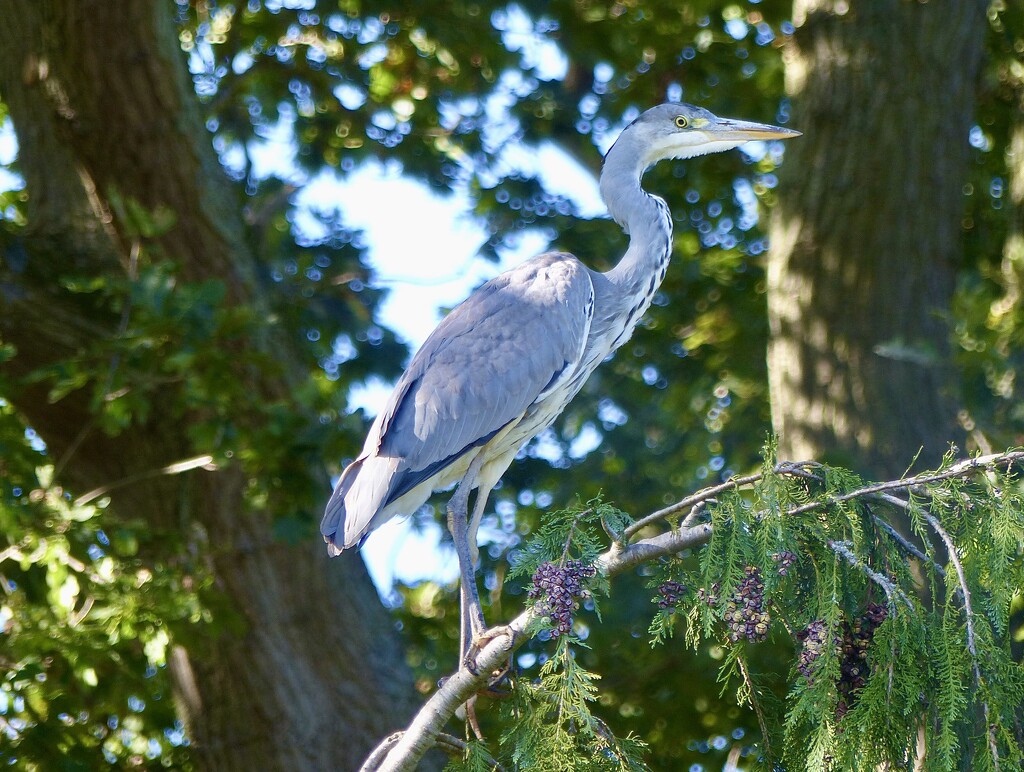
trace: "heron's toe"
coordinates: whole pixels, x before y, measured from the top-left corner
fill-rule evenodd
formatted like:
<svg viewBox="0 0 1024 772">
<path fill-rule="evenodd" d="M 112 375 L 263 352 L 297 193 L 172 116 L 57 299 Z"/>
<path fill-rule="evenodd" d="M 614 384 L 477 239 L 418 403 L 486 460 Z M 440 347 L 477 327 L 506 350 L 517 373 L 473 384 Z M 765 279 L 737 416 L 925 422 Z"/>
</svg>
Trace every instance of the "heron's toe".
<svg viewBox="0 0 1024 772">
<path fill-rule="evenodd" d="M 474 630 L 472 636 L 469 647 L 463 662 L 465 668 L 475 675 L 479 675 L 480 671 L 476 660 L 481 652 L 492 640 L 505 636 L 508 640 L 506 648 L 511 651 L 515 638 L 513 631 L 507 626 L 500 625 L 489 629 Z M 508 666 L 497 672 L 499 681 L 508 671 Z"/>
</svg>

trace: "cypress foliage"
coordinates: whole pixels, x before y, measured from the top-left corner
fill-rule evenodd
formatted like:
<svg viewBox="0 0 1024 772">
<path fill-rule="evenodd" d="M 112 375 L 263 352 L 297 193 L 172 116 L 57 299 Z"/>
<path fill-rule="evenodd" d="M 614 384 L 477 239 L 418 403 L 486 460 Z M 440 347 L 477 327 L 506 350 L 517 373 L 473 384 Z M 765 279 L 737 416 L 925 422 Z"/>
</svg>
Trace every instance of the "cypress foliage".
<svg viewBox="0 0 1024 772">
<path fill-rule="evenodd" d="M 1003 770 L 1024 768 L 1022 713 L 1024 702 L 1024 669 L 1011 653 L 1010 608 L 1024 584 L 1024 496 L 1013 466 L 1019 454 L 958 462 L 949 454 L 939 470 L 892 483 L 868 484 L 846 470 L 815 464 L 778 464 L 769 445 L 761 474 L 714 497 L 701 497 L 680 523 L 678 512 L 665 517 L 673 530 L 710 522 L 711 536 L 694 557 L 660 555 L 648 585 L 652 595 L 651 645 L 671 645 L 677 630 L 693 649 L 710 641 L 724 648 L 720 680 L 755 711 L 761 727 L 760 763 L 795 770 L 870 770 L 884 764 L 899 769 L 919 762 L 927 770 Z M 608 579 L 588 566 L 600 566 L 610 538 L 621 549 L 632 520 L 608 504 L 599 500 L 552 515 L 522 551 L 510 576 L 534 577 L 535 632 L 556 639 L 555 648 L 535 681 L 515 680 L 500 756 L 513 769 L 570 770 L 643 769 L 641 741 L 619 738 L 589 710 L 597 695 L 599 676 L 582 668 L 572 652 L 584 644 L 571 620 L 582 599 L 608 593 Z M 768 638 L 791 641 L 793 656 L 783 694 L 751 667 L 747 649 Z M 553 616 L 537 585 L 566 570 L 578 580 L 564 617 Z"/>
</svg>

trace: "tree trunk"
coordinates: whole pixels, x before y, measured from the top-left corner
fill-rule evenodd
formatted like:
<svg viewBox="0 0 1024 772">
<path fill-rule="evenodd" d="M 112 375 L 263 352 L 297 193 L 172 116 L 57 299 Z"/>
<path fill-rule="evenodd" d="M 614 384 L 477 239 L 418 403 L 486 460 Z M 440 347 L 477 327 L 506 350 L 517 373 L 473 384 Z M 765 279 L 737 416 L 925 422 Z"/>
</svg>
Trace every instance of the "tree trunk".
<svg viewBox="0 0 1024 772">
<path fill-rule="evenodd" d="M 920 463 L 934 466 L 952 442 L 963 443 L 958 421 L 957 379 L 950 363 L 950 309 L 956 265 L 961 253 L 962 190 L 969 158 L 968 138 L 986 29 L 985 0 L 842 2 L 838 0 L 794 0 L 794 39 L 786 54 L 787 88 L 793 99 L 793 125 L 806 135 L 789 145 L 772 229 L 768 271 L 768 296 L 771 331 L 769 363 L 773 418 L 783 457 L 829 459 L 881 479 L 902 473 L 922 448 Z"/>
<path fill-rule="evenodd" d="M 0 29 L 0 95 L 9 107 L 20 145 L 19 165 L 29 193 L 28 227 L 19 241 L 0 241 L 0 337 L 19 351 L 4 370 L 13 378 L 86 351 L 95 340 L 117 334 L 118 319 L 89 301 L 90 295 L 70 292 L 59 277 L 124 275 L 131 262 L 133 237 L 117 202 L 135 201 L 148 211 L 173 211 L 175 225 L 146 245 L 179 265 L 182 279 L 222 279 L 231 303 L 259 303 L 255 261 L 245 241 L 237 194 L 223 176 L 203 125 L 168 3 L 139 0 L 119 3 L 6 0 Z M 216 636 L 203 626 L 178 639 L 170 662 L 180 706 L 201 768 L 223 770 L 353 769 L 381 736 L 403 724 L 414 709 L 414 693 L 396 632 L 356 556 L 329 562 L 321 543 L 284 544 L 272 537 L 271 512 L 250 513 L 243 504 L 246 479 L 238 467 L 153 478 L 120 487 L 111 495 L 113 516 L 144 518 L 157 530 L 175 530 L 202 535 L 204 555 L 219 589 L 245 623 L 243 632 Z M 45 441 L 65 485 L 80 492 L 147 473 L 194 452 L 181 417 L 154 415 L 113 438 L 95 429 L 88 399 L 79 389 L 51 405 L 45 387 L 28 387 L 8 396 Z M 253 384 L 253 396 L 288 394 L 288 384 L 264 373 Z"/>
</svg>

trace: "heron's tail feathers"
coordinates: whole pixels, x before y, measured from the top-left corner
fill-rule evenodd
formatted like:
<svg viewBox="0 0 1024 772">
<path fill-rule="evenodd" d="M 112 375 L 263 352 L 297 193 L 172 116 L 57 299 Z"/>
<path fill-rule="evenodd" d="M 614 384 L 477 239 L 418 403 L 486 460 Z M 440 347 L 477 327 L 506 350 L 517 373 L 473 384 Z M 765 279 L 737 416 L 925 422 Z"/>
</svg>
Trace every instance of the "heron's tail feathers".
<svg viewBox="0 0 1024 772">
<path fill-rule="evenodd" d="M 371 455 L 356 459 L 343 472 L 327 505 L 321 524 L 321 530 L 331 556 L 339 555 L 343 550 L 359 545 L 366 536 L 386 519 L 383 514 L 391 482 L 394 476 L 399 460 L 393 457 Z"/>
</svg>

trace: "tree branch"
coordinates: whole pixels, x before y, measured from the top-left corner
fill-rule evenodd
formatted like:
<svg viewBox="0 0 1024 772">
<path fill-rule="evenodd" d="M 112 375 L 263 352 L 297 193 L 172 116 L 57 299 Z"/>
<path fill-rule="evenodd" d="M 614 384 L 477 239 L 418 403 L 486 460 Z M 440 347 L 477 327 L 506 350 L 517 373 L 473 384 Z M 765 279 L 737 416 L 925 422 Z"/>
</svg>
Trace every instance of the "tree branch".
<svg viewBox="0 0 1024 772">
<path fill-rule="evenodd" d="M 435 743 L 443 727 L 461 705 L 486 685 L 491 673 L 503 668 L 509 656 L 527 640 L 527 632 L 536 616 L 532 609 L 527 609 L 503 628 L 496 628 L 499 632 L 480 652 L 477 658 L 477 675 L 463 668 L 448 678 L 422 708 L 379 766 L 364 767 L 365 772 L 402 772 L 414 770 L 420 759 Z M 644 539 L 627 546 L 615 545 L 598 558 L 597 565 L 610 578 L 643 562 L 672 554 L 707 542 L 711 535 L 711 525 L 701 524 L 694 527 L 660 534 L 649 539 Z"/>
<path fill-rule="evenodd" d="M 946 573 L 943 567 L 936 561 L 921 551 L 912 543 L 904 537 L 889 523 L 876 515 L 872 514 L 873 521 L 895 540 L 902 549 L 923 563 L 929 564 L 940 577 L 945 578 Z M 909 502 L 889 494 L 876 494 L 880 500 L 906 510 L 910 509 Z"/>
<path fill-rule="evenodd" d="M 826 545 L 839 556 L 846 560 L 850 565 L 860 570 L 873 582 L 882 588 L 888 598 L 890 607 L 895 607 L 894 595 L 906 604 L 908 608 L 913 609 L 913 602 L 897 587 L 895 583 L 866 564 L 854 553 L 850 542 L 837 540 L 829 540 Z"/>
<path fill-rule="evenodd" d="M 142 471 L 129 476 L 98 487 L 76 498 L 76 504 L 84 505 L 104 495 L 113 490 L 148 479 L 162 476 L 179 474 L 199 468 L 214 472 L 217 468 L 212 455 L 204 454 L 168 464 L 156 469 Z"/>
<path fill-rule="evenodd" d="M 660 510 L 654 512 L 638 520 L 625 529 L 624 535 L 629 538 L 648 525 L 665 520 L 669 517 L 691 507 L 707 502 L 722 493 L 756 483 L 763 479 L 765 473 L 759 472 L 747 476 L 731 478 L 723 483 L 706 488 Z M 821 467 L 820 463 L 809 461 L 800 462 L 779 462 L 772 469 L 774 474 L 807 477 L 818 479 L 813 473 L 809 473 L 805 469 Z"/>
</svg>

